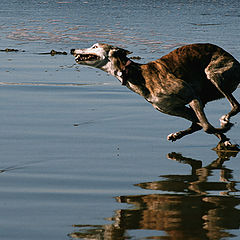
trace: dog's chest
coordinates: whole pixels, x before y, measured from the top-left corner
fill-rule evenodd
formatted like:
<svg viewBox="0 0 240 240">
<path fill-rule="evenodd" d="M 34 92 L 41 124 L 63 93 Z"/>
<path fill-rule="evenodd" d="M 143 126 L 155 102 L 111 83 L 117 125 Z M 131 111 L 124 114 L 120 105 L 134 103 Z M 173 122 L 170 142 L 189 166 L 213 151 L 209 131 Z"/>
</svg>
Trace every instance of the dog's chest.
<svg viewBox="0 0 240 240">
<path fill-rule="evenodd" d="M 128 88 L 133 91 L 141 95 L 142 95 L 142 91 L 139 86 L 136 85 L 131 83 L 132 82 L 128 82 L 127 85 Z"/>
<path fill-rule="evenodd" d="M 149 90 L 146 88 L 147 87 L 141 84 L 135 84 L 130 81 L 127 81 L 127 82 L 126 86 L 131 90 L 136 93 L 147 99 L 149 96 Z"/>
</svg>

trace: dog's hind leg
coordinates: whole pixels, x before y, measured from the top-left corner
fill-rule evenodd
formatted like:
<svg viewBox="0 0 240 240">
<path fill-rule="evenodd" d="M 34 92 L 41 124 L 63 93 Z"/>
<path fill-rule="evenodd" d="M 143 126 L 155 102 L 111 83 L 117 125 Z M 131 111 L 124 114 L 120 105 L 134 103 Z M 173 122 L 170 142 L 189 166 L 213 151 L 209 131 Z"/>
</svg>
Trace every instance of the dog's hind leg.
<svg viewBox="0 0 240 240">
<path fill-rule="evenodd" d="M 223 90 L 223 86 L 222 88 L 219 83 L 222 81 L 218 79 L 223 79 L 223 77 L 219 75 L 220 76 L 215 75 L 215 76 L 210 78 L 211 81 L 222 95 L 230 102 L 231 107 L 231 111 L 228 113 L 222 116 L 220 119 L 221 126 L 223 127 L 229 123 L 231 117 L 235 115 L 240 112 L 240 105 L 236 99 L 234 97 L 231 92 L 226 92 L 228 91 Z"/>
<path fill-rule="evenodd" d="M 224 126 L 228 124 L 230 120 L 230 118 L 238 113 L 239 113 L 240 109 L 240 106 L 238 102 L 233 96 L 234 95 L 230 94 L 223 93 L 225 96 L 229 101 L 231 105 L 231 111 L 228 113 L 222 116 L 220 119 L 221 126 Z"/>
<path fill-rule="evenodd" d="M 240 105 L 237 100 L 236 100 L 232 94 L 232 93 L 237 87 L 240 81 L 240 65 L 236 61 L 222 62 L 221 63 L 222 59 L 214 61 L 207 67 L 205 71 L 208 79 L 212 82 L 217 89 L 230 103 L 231 107 L 231 111 L 220 118 L 220 122 L 222 127 L 223 127 L 229 123 L 231 117 L 235 115 L 240 112 Z M 223 66 L 221 67 L 218 66 Z"/>
</svg>

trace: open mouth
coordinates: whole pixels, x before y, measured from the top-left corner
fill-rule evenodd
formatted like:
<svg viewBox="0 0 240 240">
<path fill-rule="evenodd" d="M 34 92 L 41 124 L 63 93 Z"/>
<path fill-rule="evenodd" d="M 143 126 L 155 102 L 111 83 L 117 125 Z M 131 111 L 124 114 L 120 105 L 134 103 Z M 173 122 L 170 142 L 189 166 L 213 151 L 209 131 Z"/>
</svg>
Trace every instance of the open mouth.
<svg viewBox="0 0 240 240">
<path fill-rule="evenodd" d="M 76 62 L 85 61 L 93 61 L 100 60 L 100 57 L 94 54 L 78 54 L 75 58 Z"/>
</svg>

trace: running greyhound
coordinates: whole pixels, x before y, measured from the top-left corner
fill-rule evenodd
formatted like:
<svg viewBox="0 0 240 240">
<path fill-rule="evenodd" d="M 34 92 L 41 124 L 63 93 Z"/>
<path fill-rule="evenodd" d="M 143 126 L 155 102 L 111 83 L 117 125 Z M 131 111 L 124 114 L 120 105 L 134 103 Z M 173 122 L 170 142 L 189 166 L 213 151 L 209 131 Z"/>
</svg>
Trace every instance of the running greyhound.
<svg viewBox="0 0 240 240">
<path fill-rule="evenodd" d="M 221 143 L 225 146 L 231 145 L 230 140 L 224 135 L 233 125 L 229 119 L 240 111 L 240 106 L 237 100 L 233 97 L 232 92 L 235 91 L 240 82 L 240 63 L 231 55 L 220 47 L 209 43 L 203 44 L 192 44 L 183 46 L 175 50 L 155 61 L 144 64 L 134 63 L 127 55 L 131 53 L 127 50 L 106 44 L 96 43 L 92 47 L 85 49 L 72 49 L 71 52 L 75 57 L 76 63 L 98 68 L 116 77 L 120 82 L 131 90 L 142 96 L 158 110 L 163 113 L 184 118 L 192 122 L 191 126 L 187 129 L 174 133 L 168 134 L 167 139 L 171 141 L 175 141 L 187 135 L 202 129 L 209 134 L 213 134 L 219 138 Z M 207 102 L 219 99 L 224 97 L 227 98 L 231 105 L 231 111 L 220 118 L 221 128 L 214 128 L 208 121 L 203 109 Z"/>
</svg>

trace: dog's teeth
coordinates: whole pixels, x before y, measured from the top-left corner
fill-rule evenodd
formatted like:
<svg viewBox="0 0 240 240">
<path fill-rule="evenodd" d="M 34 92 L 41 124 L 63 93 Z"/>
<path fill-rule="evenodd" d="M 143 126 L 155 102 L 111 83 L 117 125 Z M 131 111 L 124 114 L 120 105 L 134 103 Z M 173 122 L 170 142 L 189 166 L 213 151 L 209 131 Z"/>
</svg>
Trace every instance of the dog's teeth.
<svg viewBox="0 0 240 240">
<path fill-rule="evenodd" d="M 76 56 L 75 59 L 77 61 L 93 61 L 98 59 L 100 58 L 96 55 L 90 54 L 80 54 Z"/>
</svg>

